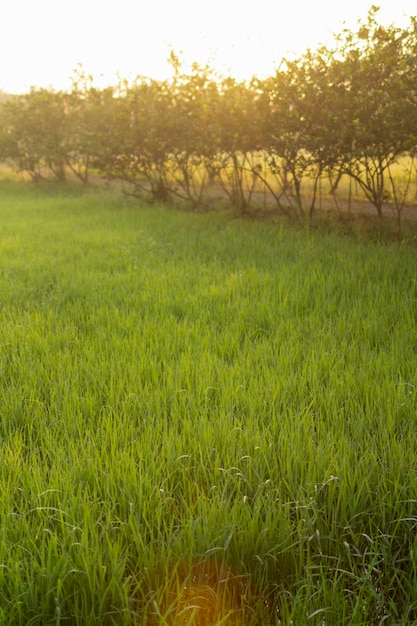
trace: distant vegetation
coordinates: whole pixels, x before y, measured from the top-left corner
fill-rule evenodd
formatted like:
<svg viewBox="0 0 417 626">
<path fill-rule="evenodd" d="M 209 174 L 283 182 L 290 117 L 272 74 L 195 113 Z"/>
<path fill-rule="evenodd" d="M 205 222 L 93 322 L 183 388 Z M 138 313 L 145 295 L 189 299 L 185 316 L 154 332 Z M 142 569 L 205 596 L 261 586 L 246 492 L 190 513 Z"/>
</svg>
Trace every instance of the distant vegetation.
<svg viewBox="0 0 417 626">
<path fill-rule="evenodd" d="M 347 626 L 408 625 L 417 623 L 417 378 L 416 374 L 417 274 L 415 250 L 403 245 L 364 242 L 296 227 L 232 218 L 231 214 L 182 212 L 132 203 L 116 189 L 36 187 L 2 181 L 0 198 L 1 302 L 0 529 L 0 626 L 88 625 L 111 626 L 257 626 L 278 625 Z"/>
<path fill-rule="evenodd" d="M 180 203 L 193 207 L 204 207 L 222 198 L 243 213 L 261 207 L 299 220 L 312 215 L 325 196 L 335 208 L 350 208 L 353 197 L 366 200 L 380 218 L 390 209 L 400 226 L 405 204 L 415 204 L 417 195 L 416 145 L 417 139 L 417 21 L 412 17 L 407 28 L 380 25 L 377 20 L 377 9 L 373 8 L 355 32 L 343 31 L 335 40 L 334 46 L 307 52 L 296 60 L 283 62 L 273 75 L 263 80 L 255 78 L 247 84 L 215 76 L 209 67 L 195 66 L 186 74 L 173 53 L 171 61 L 175 70 L 174 79 L 163 81 L 141 78 L 99 90 L 81 68 L 74 74 L 72 90 L 68 93 L 37 89 L 2 104 L 0 114 L 0 158 L 36 180 L 45 177 L 63 181 L 70 172 L 86 184 L 92 171 L 125 183 L 130 194 L 160 202 Z"/>
</svg>

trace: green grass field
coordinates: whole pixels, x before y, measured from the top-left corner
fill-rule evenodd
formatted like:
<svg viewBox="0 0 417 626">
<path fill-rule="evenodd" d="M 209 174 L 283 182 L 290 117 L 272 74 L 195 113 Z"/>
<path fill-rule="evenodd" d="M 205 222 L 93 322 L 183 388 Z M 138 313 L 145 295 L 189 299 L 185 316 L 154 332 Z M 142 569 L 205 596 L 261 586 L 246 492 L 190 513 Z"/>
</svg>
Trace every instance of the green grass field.
<svg viewBox="0 0 417 626">
<path fill-rule="evenodd" d="M 129 205 L 116 191 L 61 192 L 3 181 L 0 185 L 0 334 L 1 402 L 0 425 L 0 625 L 240 625 L 326 626 L 417 623 L 417 259 L 415 249 L 406 245 L 381 243 L 245 220 L 225 214 L 196 214 Z"/>
</svg>

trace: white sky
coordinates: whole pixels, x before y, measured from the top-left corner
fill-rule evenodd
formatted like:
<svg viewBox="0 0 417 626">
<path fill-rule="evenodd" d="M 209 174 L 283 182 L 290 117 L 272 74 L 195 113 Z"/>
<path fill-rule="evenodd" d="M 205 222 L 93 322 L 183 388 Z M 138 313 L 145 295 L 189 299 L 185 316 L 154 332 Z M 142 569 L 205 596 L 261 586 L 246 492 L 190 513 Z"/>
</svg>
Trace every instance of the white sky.
<svg viewBox="0 0 417 626">
<path fill-rule="evenodd" d="M 365 18 L 371 4 L 380 5 L 379 22 L 407 25 L 409 16 L 417 14 L 416 0 L 312 0 L 207 0 L 203 3 L 195 0 L 36 0 L 7 0 L 1 10 L 0 27 L 0 89 L 15 93 L 27 91 L 32 86 L 53 87 L 59 89 L 68 87 L 70 74 L 80 62 L 100 85 L 115 83 L 118 74 L 125 78 L 141 75 L 164 79 L 170 72 L 166 61 L 172 48 L 187 62 L 209 63 L 221 73 L 244 79 L 255 75 L 266 76 L 271 74 L 284 55 L 303 52 L 329 40 L 332 33 L 341 32 L 344 23 L 352 29 L 359 18 Z"/>
</svg>

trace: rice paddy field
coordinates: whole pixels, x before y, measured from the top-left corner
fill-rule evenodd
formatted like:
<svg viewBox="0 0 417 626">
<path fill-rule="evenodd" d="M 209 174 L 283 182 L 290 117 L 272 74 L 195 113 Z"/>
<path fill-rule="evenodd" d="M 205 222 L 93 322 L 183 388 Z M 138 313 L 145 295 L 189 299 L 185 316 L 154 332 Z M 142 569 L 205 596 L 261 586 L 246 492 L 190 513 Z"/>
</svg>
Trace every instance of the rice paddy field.
<svg viewBox="0 0 417 626">
<path fill-rule="evenodd" d="M 62 625 L 340 626 L 417 624 L 417 259 L 415 247 L 240 219 L 224 213 L 197 214 L 129 204 L 117 191 L 57 192 L 8 181 L 0 186 L 0 626 Z"/>
</svg>

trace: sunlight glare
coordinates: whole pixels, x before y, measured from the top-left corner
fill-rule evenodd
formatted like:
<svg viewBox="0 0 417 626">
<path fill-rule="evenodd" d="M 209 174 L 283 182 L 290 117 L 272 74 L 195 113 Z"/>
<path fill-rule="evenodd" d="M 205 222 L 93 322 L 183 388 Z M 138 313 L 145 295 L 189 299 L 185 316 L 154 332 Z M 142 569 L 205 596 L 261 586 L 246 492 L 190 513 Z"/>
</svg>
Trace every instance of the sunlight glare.
<svg viewBox="0 0 417 626">
<path fill-rule="evenodd" d="M 135 0 L 122 0 L 105 3 L 98 0 L 76 0 L 64 5 L 53 0 L 18 0 L 3 7 L 0 49 L 3 61 L 0 72 L 0 89 L 15 93 L 29 90 L 32 85 L 65 89 L 69 84 L 69 76 L 79 63 L 102 84 L 115 84 L 118 75 L 124 78 L 140 75 L 163 79 L 169 76 L 170 70 L 167 60 L 172 49 L 187 65 L 195 61 L 202 65 L 209 64 L 219 73 L 245 80 L 255 75 L 268 76 L 277 68 L 283 56 L 294 56 L 328 41 L 331 35 L 341 31 L 344 22 L 349 29 L 355 26 L 359 18 L 364 19 L 372 3 L 361 0 L 352 0 L 348 3 L 329 3 L 325 0 L 300 0 L 289 3 L 276 0 L 260 0 L 256 3 L 243 3 L 239 0 L 214 0 L 197 9 L 194 0 L 178 0 L 174 3 L 161 0 L 145 3 Z M 386 23 L 404 21 L 403 17 L 415 14 L 414 0 L 381 0 L 380 19 Z"/>
</svg>

